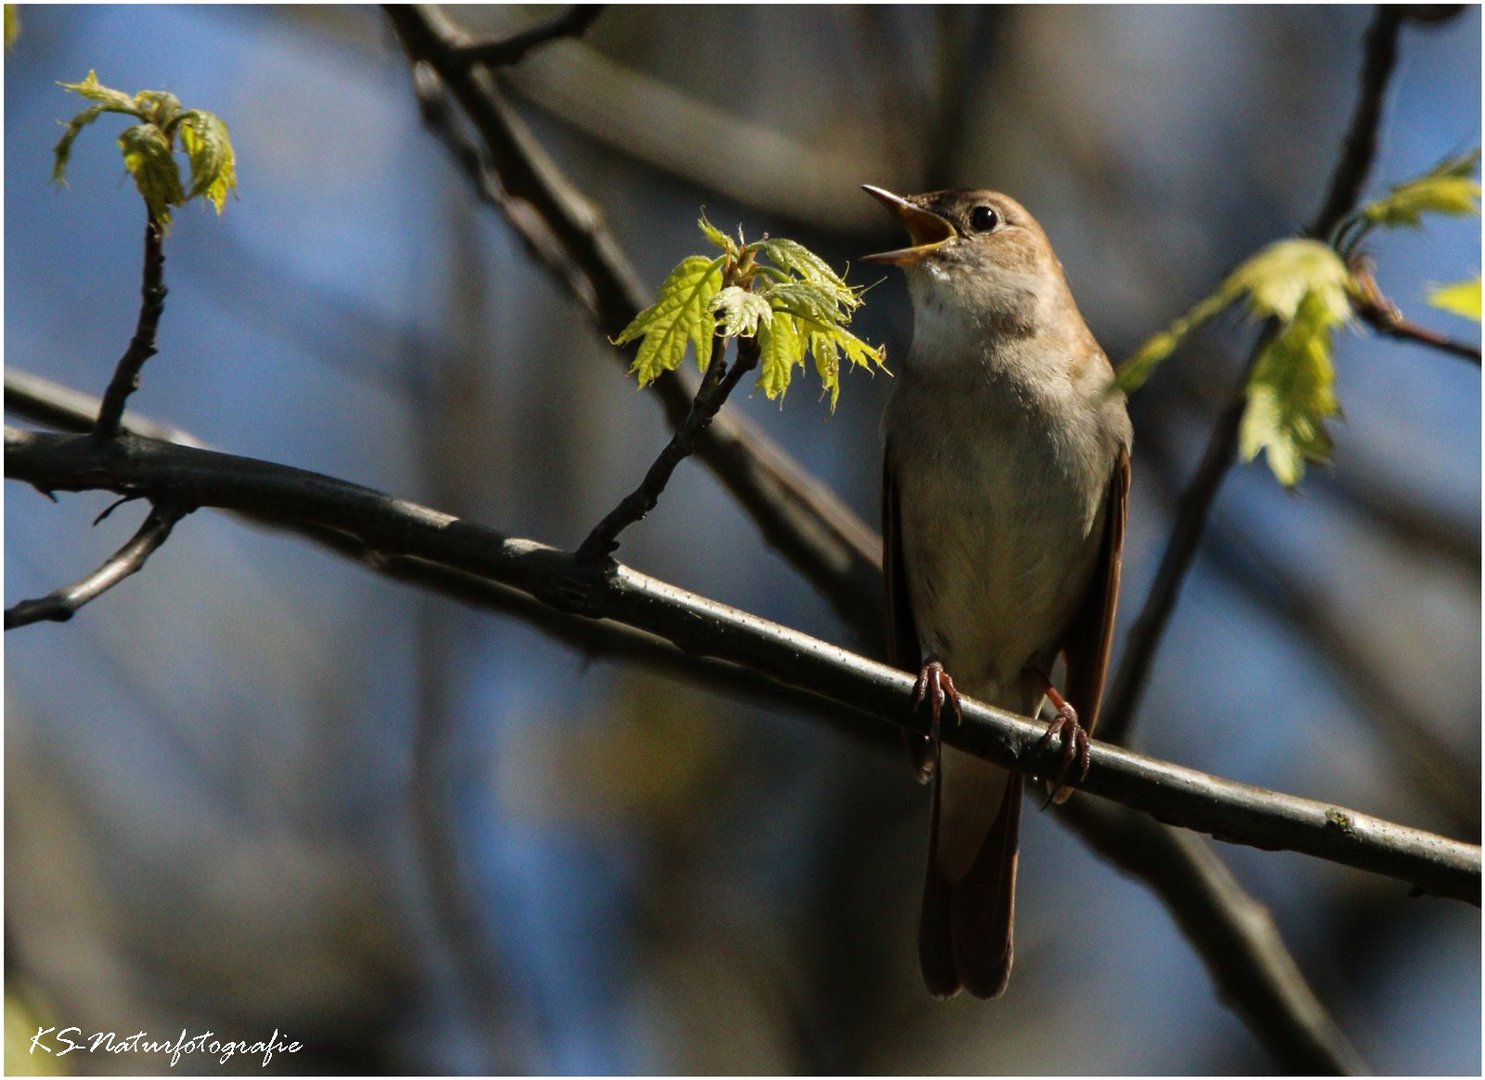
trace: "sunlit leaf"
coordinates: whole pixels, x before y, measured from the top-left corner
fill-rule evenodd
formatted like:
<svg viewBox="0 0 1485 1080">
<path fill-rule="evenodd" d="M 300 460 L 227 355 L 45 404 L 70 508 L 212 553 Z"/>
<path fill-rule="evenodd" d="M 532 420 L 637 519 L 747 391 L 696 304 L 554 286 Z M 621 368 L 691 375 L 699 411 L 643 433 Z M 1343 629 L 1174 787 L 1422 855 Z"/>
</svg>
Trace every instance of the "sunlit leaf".
<svg viewBox="0 0 1485 1080">
<path fill-rule="evenodd" d="M 1428 299 L 1430 304 L 1440 309 L 1477 322 L 1481 322 L 1482 312 L 1482 301 L 1481 278 L 1477 276 L 1473 279 L 1435 287 L 1430 291 Z"/>
<path fill-rule="evenodd" d="M 717 332 L 727 337 L 752 336 L 772 318 L 773 311 L 767 300 L 761 296 L 737 286 L 728 286 L 720 291 L 712 302 L 712 309 L 717 317 Z"/>
<path fill-rule="evenodd" d="M 60 185 L 65 182 L 65 171 L 69 162 L 73 143 L 84 128 L 93 122 L 108 109 L 100 104 L 91 106 L 75 115 L 65 126 L 66 129 L 54 148 L 53 182 Z"/>
<path fill-rule="evenodd" d="M 187 195 L 188 199 L 201 195 L 213 204 L 219 216 L 222 212 L 228 193 L 236 188 L 235 158 L 226 123 L 214 114 L 200 110 L 190 110 L 180 115 L 177 129 L 191 166 L 192 183 Z"/>
<path fill-rule="evenodd" d="M 1254 315 L 1290 321 L 1307 298 L 1322 308 L 1333 322 L 1344 321 L 1351 313 L 1349 273 L 1343 261 L 1329 245 L 1306 239 L 1290 239 L 1269 244 L 1236 268 L 1213 293 L 1203 299 L 1164 330 L 1151 337 L 1117 369 L 1114 386 L 1129 393 L 1141 386 L 1155 369 L 1193 330 L 1244 299 Z"/>
<path fill-rule="evenodd" d="M 1387 195 L 1365 206 L 1361 212 L 1364 220 L 1371 224 L 1387 227 L 1419 227 L 1424 213 L 1435 213 L 1453 216 L 1479 215 L 1480 209 L 1481 185 L 1473 176 L 1479 164 L 1480 156 L 1478 149 L 1459 157 L 1445 161 L 1428 173 L 1392 187 Z"/>
<path fill-rule="evenodd" d="M 641 386 L 647 385 L 664 372 L 676 368 L 684 358 L 688 344 L 692 345 L 699 366 L 704 370 L 710 360 L 715 321 L 710 306 L 722 287 L 722 267 L 726 256 L 709 259 L 702 256 L 689 256 L 675 267 L 662 284 L 655 304 L 639 313 L 614 341 L 618 346 L 642 338 L 631 372 L 636 375 Z"/>
<path fill-rule="evenodd" d="M 771 238 L 760 242 L 759 246 L 768 259 L 779 268 L 794 275 L 802 281 L 821 288 L 829 293 L 844 307 L 853 309 L 861 303 L 858 292 L 850 287 L 833 270 L 826 261 L 800 243 L 784 238 Z"/>
<path fill-rule="evenodd" d="M 165 91 L 144 90 L 137 93 L 134 97 L 135 108 L 140 118 L 154 124 L 162 130 L 170 134 L 182 111 L 181 103 L 175 95 Z"/>
<path fill-rule="evenodd" d="M 1332 443 L 1323 422 L 1340 411 L 1334 390 L 1334 372 L 1331 360 L 1332 335 L 1338 321 L 1323 295 L 1312 293 L 1302 298 L 1293 319 L 1274 336 L 1259 357 L 1247 389 L 1248 403 L 1240 427 L 1240 448 L 1244 461 L 1250 461 L 1262 451 L 1273 474 L 1285 487 L 1293 487 L 1301 480 L 1307 462 L 1327 461 Z"/>
<path fill-rule="evenodd" d="M 725 252 L 735 255 L 737 248 L 736 244 L 724 233 L 711 224 L 703 212 L 697 223 L 699 227 L 710 242 Z"/>
<path fill-rule="evenodd" d="M 779 399 L 787 390 L 792 378 L 793 368 L 803 363 L 805 346 L 797 320 L 785 313 L 775 312 L 769 323 L 761 328 L 758 339 L 760 350 L 760 370 L 757 385 L 770 400 Z"/>
<path fill-rule="evenodd" d="M 95 71 L 90 70 L 83 81 L 76 83 L 58 83 L 65 89 L 101 104 L 109 111 L 124 113 L 139 116 L 139 110 L 132 96 L 104 86 L 99 82 Z"/>
<path fill-rule="evenodd" d="M 18 4 L 3 4 L 4 18 L 4 48 L 7 54 L 21 33 L 21 22 Z"/>
<path fill-rule="evenodd" d="M 163 227 L 168 227 L 170 220 L 170 207 L 184 202 L 185 197 L 180 178 L 179 167 L 165 134 L 152 124 L 137 124 L 125 129 L 118 139 L 125 163 L 149 209 L 151 217 Z"/>
</svg>

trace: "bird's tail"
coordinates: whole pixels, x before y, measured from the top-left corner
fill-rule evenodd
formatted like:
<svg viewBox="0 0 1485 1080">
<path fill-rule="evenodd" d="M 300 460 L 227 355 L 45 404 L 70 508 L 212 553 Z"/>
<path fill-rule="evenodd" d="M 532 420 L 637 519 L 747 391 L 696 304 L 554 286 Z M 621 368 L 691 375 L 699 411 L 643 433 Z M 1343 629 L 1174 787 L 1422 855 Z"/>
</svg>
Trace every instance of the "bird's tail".
<svg viewBox="0 0 1485 1080">
<path fill-rule="evenodd" d="M 1011 771 L 997 815 L 966 875 L 953 882 L 944 873 L 938 853 L 942 773 L 934 782 L 930 845 L 919 937 L 920 968 L 929 992 L 938 998 L 949 998 L 963 989 L 980 998 L 996 998 L 1006 990 L 1012 965 L 1015 895 L 1023 773 Z"/>
</svg>

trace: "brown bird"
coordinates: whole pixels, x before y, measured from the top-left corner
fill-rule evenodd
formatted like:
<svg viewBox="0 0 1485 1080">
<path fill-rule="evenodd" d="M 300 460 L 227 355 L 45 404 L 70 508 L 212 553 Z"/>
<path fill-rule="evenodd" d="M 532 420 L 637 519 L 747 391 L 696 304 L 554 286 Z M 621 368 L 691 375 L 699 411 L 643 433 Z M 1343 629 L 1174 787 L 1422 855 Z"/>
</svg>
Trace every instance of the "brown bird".
<svg viewBox="0 0 1485 1080">
<path fill-rule="evenodd" d="M 945 999 L 962 990 L 990 999 L 1005 992 L 1012 964 L 1016 869 L 1023 776 L 939 743 L 940 710 L 946 699 L 958 710 L 959 691 L 1020 715 L 1036 717 L 1048 697 L 1057 711 L 1046 739 L 1061 738 L 1063 769 L 1052 788 L 1058 802 L 1071 792 L 1060 784 L 1074 765 L 1084 773 L 1112 644 L 1130 477 L 1131 425 L 1122 394 L 1108 392 L 1113 370 L 1074 303 L 1064 272 L 1041 226 L 1017 201 L 994 191 L 943 191 L 904 197 L 866 186 L 908 229 L 911 245 L 866 259 L 904 269 L 914 309 L 914 336 L 885 412 L 883 523 L 890 645 L 894 664 L 919 673 L 917 699 L 931 698 L 932 735 L 911 737 L 920 780 L 934 779 L 930 842 L 919 942 L 921 973 L 930 992 Z M 1049 681 L 1058 654 L 1066 658 L 1065 697 Z"/>
</svg>

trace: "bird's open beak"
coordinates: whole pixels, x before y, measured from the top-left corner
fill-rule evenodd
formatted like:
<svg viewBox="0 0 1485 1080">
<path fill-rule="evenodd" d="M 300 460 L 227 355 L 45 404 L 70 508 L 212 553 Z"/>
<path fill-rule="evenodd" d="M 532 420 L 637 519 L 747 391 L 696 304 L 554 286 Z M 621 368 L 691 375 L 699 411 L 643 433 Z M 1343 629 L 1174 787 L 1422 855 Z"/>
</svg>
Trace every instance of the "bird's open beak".
<svg viewBox="0 0 1485 1080">
<path fill-rule="evenodd" d="M 871 185 L 862 185 L 863 190 L 878 200 L 894 214 L 907 230 L 912 242 L 910 247 L 866 256 L 861 260 L 868 263 L 891 265 L 905 265 L 917 262 L 945 243 L 954 238 L 956 233 L 951 223 L 943 217 L 923 209 L 888 191 Z"/>
</svg>

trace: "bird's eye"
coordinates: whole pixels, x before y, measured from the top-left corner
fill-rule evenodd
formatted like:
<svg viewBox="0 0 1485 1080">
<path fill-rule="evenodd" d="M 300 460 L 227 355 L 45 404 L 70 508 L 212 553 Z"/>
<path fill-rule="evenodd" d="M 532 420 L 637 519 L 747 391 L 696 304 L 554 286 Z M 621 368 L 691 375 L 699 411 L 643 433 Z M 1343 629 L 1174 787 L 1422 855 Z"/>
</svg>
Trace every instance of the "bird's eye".
<svg viewBox="0 0 1485 1080">
<path fill-rule="evenodd" d="M 975 206 L 971 212 L 969 222 L 971 229 L 976 232 L 990 232 L 1000 223 L 1000 216 L 992 206 L 986 205 Z"/>
</svg>

